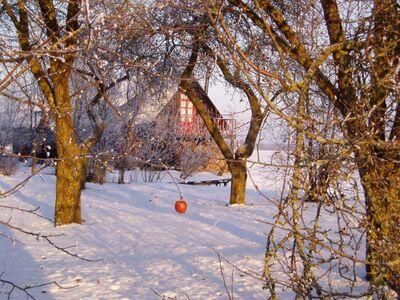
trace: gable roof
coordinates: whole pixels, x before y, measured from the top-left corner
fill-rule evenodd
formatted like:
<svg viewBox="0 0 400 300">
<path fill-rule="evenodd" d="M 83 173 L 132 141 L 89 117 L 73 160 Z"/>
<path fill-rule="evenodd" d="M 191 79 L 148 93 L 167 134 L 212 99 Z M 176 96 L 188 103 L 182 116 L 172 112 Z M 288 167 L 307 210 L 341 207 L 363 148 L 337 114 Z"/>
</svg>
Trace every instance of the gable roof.
<svg viewBox="0 0 400 300">
<path fill-rule="evenodd" d="M 200 95 L 203 102 L 206 106 L 212 117 L 216 119 L 223 119 L 222 115 L 197 80 L 193 80 L 190 85 L 192 89 L 196 90 Z M 181 93 L 185 95 L 185 91 L 179 88 L 172 97 L 160 111 L 157 116 L 172 116 L 177 113 L 179 109 L 179 105 L 178 100 Z"/>
<path fill-rule="evenodd" d="M 199 83 L 197 80 L 192 80 L 190 84 L 190 88 L 197 91 L 199 93 L 200 97 L 200 98 L 206 106 L 211 114 L 212 117 L 214 118 L 218 118 L 223 119 L 223 117 L 207 94 L 203 88 Z"/>
</svg>

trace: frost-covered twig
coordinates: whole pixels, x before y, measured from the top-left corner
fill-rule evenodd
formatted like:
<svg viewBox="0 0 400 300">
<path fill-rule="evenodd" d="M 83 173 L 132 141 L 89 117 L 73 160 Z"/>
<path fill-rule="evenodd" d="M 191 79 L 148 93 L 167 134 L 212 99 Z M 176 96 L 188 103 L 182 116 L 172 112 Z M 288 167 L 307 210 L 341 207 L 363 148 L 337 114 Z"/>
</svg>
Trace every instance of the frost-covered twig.
<svg viewBox="0 0 400 300">
<path fill-rule="evenodd" d="M 219 263 L 219 268 L 221 275 L 221 276 L 223 280 L 224 287 L 227 294 L 229 300 L 233 300 L 233 290 L 232 293 L 229 291 L 226 281 L 226 279 L 224 273 L 222 264 L 221 255 L 218 253 L 217 252 Z M 232 281 L 233 283 L 233 279 L 232 277 Z"/>
<path fill-rule="evenodd" d="M 41 207 L 37 207 L 33 209 L 26 209 L 19 207 L 4 205 L 0 205 L 0 208 L 8 209 L 12 210 L 16 210 L 25 213 L 32 214 L 40 218 L 47 220 L 51 222 L 53 222 L 53 220 L 43 215 L 38 213 L 38 212 L 40 208 Z"/>
<path fill-rule="evenodd" d="M 68 250 L 67 249 L 75 247 L 76 246 L 61 247 L 59 246 L 51 240 L 51 237 L 53 236 L 42 236 L 42 238 L 48 242 L 51 245 L 58 250 L 65 253 L 70 256 L 77 258 L 84 261 L 91 262 L 98 262 L 104 260 L 102 259 L 89 259 L 79 255 L 73 253 Z"/>
<path fill-rule="evenodd" d="M 71 289 L 77 287 L 77 285 L 67 287 L 63 286 L 62 286 L 55 281 L 40 284 L 34 285 L 28 285 L 22 286 L 11 281 L 6 279 L 3 279 L 4 272 L 3 271 L 0 275 L 0 283 L 2 283 L 2 285 L 10 286 L 10 290 L 4 293 L 7 295 L 7 300 L 11 299 L 11 295 L 17 290 L 18 290 L 24 293 L 29 299 L 36 300 L 36 298 L 31 294 L 31 290 L 51 285 L 54 285 L 61 289 Z"/>
<path fill-rule="evenodd" d="M 66 234 L 52 234 L 44 235 L 40 232 L 28 231 L 20 227 L 15 226 L 10 223 L 11 219 L 6 222 L 0 220 L 0 224 L 12 229 L 20 232 L 34 237 L 38 240 L 42 239 L 44 240 L 56 249 L 68 255 L 79 259 L 84 261 L 93 262 L 97 262 L 103 260 L 101 259 L 89 259 L 74 253 L 69 250 L 67 250 L 75 246 L 71 246 L 63 247 L 59 246 L 53 241 L 50 239 L 57 237 L 63 236 Z"/>
</svg>

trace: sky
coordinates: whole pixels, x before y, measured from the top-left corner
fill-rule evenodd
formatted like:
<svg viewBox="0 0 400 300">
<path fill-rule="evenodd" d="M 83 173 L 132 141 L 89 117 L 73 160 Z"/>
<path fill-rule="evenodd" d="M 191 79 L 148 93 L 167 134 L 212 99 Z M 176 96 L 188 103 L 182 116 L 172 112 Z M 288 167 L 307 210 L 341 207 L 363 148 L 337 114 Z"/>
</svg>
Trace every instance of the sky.
<svg viewBox="0 0 400 300">
<path fill-rule="evenodd" d="M 242 143 L 247 133 L 248 127 L 247 125 L 251 117 L 251 113 L 246 95 L 241 95 L 238 90 L 227 86 L 220 82 L 217 82 L 210 86 L 209 93 L 210 98 L 224 117 L 229 118 L 232 116 L 236 120 L 238 129 L 237 130 L 238 141 Z M 281 142 L 287 134 L 287 128 L 281 125 L 278 117 L 271 115 L 267 124 L 262 130 L 261 135 L 263 145 L 264 144 L 274 144 L 278 141 Z"/>
</svg>

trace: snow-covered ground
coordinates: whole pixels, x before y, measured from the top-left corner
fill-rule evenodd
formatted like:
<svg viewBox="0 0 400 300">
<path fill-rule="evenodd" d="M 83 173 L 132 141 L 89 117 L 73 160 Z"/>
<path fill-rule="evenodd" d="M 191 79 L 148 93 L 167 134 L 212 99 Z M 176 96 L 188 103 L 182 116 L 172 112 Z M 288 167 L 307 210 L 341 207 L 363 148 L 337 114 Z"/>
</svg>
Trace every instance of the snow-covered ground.
<svg viewBox="0 0 400 300">
<path fill-rule="evenodd" d="M 44 234 L 64 234 L 51 240 L 60 247 L 74 246 L 67 250 L 92 261 L 85 261 L 61 252 L 43 240 L 0 226 L 0 234 L 15 238 L 15 242 L 0 236 L 0 269 L 1 279 L 11 281 L 21 286 L 55 282 L 62 287 L 53 284 L 29 290 L 36 299 L 161 299 L 228 299 L 228 291 L 234 294 L 235 299 L 265 299 L 267 295 L 260 277 L 262 273 L 266 242 L 266 234 L 270 226 L 258 220 L 271 221 L 276 209 L 270 200 L 280 196 L 281 186 L 280 173 L 272 167 L 250 164 L 246 206 L 228 206 L 230 186 L 206 186 L 178 185 L 188 205 L 187 213 L 181 215 L 175 212 L 174 205 L 180 196 L 171 176 L 178 177 L 178 172 L 165 173 L 161 183 L 145 183 L 140 180 L 124 185 L 109 183 L 102 185 L 88 183 L 82 195 L 84 225 L 71 225 L 54 228 L 52 222 L 26 213 L 8 209 L 1 209 L 0 220 L 33 232 Z M 39 212 L 47 218 L 53 218 L 55 176 L 46 169 L 41 176 L 35 176 L 19 191 L 7 198 L 1 199 L 0 205 L 18 206 L 28 209 L 40 207 Z M 0 176 L 0 191 L 8 190 L 29 175 L 29 168 L 23 167 L 12 177 Z M 6 299 L 11 286 L 5 285 L 0 288 L 0 299 Z M 217 177 L 211 173 L 202 173 L 194 175 L 191 180 Z M 10 299 L 27 299 L 26 295 L 15 289 Z"/>
<path fill-rule="evenodd" d="M 56 249 L 43 240 L 1 227 L 1 233 L 16 239 L 14 243 L 5 237 L 0 238 L 0 274 L 4 272 L 1 278 L 23 286 L 40 284 L 54 281 L 66 289 L 51 285 L 29 290 L 38 299 L 158 299 L 159 295 L 180 299 L 228 299 L 221 270 L 219 253 L 221 257 L 222 269 L 227 287 L 239 299 L 261 299 L 265 297 L 259 277 L 263 269 L 266 225 L 256 219 L 271 219 L 275 208 L 256 191 L 250 180 L 247 194 L 247 206 L 226 206 L 229 200 L 229 186 L 201 186 L 179 185 L 188 206 L 187 212 L 182 215 L 175 212 L 174 205 L 179 196 L 177 188 L 168 173 L 160 183 L 151 183 L 135 182 L 123 185 L 110 183 L 102 185 L 88 184 L 82 195 L 84 224 L 54 228 L 52 222 L 16 210 L 2 209 L 1 219 L 26 230 L 46 234 L 66 234 L 52 239 L 60 247 L 75 246 L 67 249 L 83 257 L 100 261 L 88 262 L 70 256 Z M 1 200 L 1 204 L 30 209 L 40 207 L 39 212 L 49 218 L 53 218 L 55 176 L 46 171 L 40 176 L 35 176 L 21 189 L 10 197 Z M 9 177 L 0 176 L 0 191 L 8 190 L 29 175 L 29 168 L 21 168 L 16 175 Z M 216 178 L 213 174 L 204 173 L 196 175 L 190 179 Z M 0 299 L 6 299 L 9 286 L 3 286 L 0 290 Z M 15 290 L 11 299 L 25 299 L 26 295 Z M 261 188 L 269 196 L 273 196 L 274 191 L 266 189 L 265 185 Z M 234 269 L 226 260 L 242 270 Z M 262 181 L 256 173 L 255 180 Z M 173 171 L 171 176 L 178 176 Z"/>
</svg>

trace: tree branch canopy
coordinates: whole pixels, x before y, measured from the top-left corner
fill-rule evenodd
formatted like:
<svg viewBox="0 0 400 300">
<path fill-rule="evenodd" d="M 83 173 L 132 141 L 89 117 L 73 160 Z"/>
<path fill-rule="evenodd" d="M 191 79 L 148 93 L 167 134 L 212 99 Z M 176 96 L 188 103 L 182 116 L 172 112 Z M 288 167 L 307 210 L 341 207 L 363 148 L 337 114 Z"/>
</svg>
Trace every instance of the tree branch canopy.
<svg viewBox="0 0 400 300">
<path fill-rule="evenodd" d="M 251 8 L 241 0 L 228 0 L 228 2 L 243 11 L 244 14 L 251 19 L 254 24 L 262 30 L 276 42 L 278 47 L 282 48 L 288 55 L 295 60 L 307 70 L 313 65 L 313 58 L 308 53 L 306 49 L 297 36 L 295 32 L 286 21 L 284 15 L 267 0 L 263 0 L 258 3 L 259 7 L 271 18 L 285 37 L 286 41 L 272 28 L 267 26 L 266 20 L 257 14 L 255 10 Z M 338 100 L 340 99 L 339 92 L 326 76 L 318 69 L 315 74 L 315 79 L 318 85 L 324 92 L 332 102 L 335 102 L 341 112 L 345 115 L 347 112 L 344 106 Z"/>
</svg>

